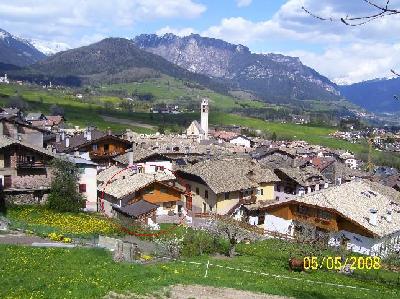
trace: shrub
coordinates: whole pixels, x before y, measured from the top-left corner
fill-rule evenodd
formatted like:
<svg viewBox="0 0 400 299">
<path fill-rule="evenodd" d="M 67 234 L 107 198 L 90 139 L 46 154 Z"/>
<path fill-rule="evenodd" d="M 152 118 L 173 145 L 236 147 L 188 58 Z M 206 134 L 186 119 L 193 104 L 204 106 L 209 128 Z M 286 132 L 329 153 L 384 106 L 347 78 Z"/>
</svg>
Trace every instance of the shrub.
<svg viewBox="0 0 400 299">
<path fill-rule="evenodd" d="M 55 159 L 52 161 L 52 165 L 54 177 L 51 184 L 51 189 L 48 200 L 48 207 L 56 211 L 63 212 L 78 212 L 84 205 L 85 200 L 83 196 L 78 192 L 78 185 L 79 175 L 78 168 L 72 163 L 66 160 L 62 159 Z"/>
</svg>

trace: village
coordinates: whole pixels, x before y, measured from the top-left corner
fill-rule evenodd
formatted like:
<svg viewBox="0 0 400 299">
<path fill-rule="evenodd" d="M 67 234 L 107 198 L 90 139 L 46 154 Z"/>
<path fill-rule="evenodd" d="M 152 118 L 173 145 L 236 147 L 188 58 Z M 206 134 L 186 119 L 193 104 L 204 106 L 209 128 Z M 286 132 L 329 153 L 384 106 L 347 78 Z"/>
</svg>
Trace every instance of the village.
<svg viewBox="0 0 400 299">
<path fill-rule="evenodd" d="M 184 223 L 191 226 L 201 225 L 204 221 L 213 215 L 229 217 L 270 238 L 279 237 L 294 239 L 301 237 L 310 240 L 324 240 L 332 246 L 344 246 L 349 251 L 367 255 L 384 257 L 400 250 L 400 182 L 398 172 L 378 169 L 366 171 L 365 163 L 357 159 L 352 153 L 309 144 L 302 141 L 275 141 L 242 135 L 239 127 L 210 128 L 208 122 L 210 106 L 206 97 L 199 104 L 201 119 L 193 121 L 183 135 L 139 134 L 129 130 L 117 135 L 110 130 L 103 132 L 93 127 L 81 128 L 64 128 L 62 116 L 31 113 L 25 115 L 17 108 L 0 108 L 1 128 L 1 168 L 0 173 L 1 191 L 6 205 L 45 205 L 49 193 L 53 176 L 50 161 L 54 159 L 68 160 L 79 169 L 79 181 L 76 187 L 86 201 L 83 210 L 89 213 L 94 212 L 129 223 L 133 222 L 152 230 L 159 230 L 162 223 Z"/>
</svg>

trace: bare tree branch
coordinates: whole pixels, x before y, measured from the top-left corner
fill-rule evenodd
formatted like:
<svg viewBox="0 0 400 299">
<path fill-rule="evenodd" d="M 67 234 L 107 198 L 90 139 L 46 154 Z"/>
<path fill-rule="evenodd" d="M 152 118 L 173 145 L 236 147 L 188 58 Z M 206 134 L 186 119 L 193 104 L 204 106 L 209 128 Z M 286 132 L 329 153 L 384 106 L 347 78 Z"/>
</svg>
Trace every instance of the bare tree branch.
<svg viewBox="0 0 400 299">
<path fill-rule="evenodd" d="M 362 0 L 365 4 L 372 7 L 378 11 L 370 15 L 358 16 L 352 17 L 347 15 L 347 16 L 337 19 L 330 17 L 323 17 L 316 14 L 312 12 L 308 9 L 302 6 L 302 10 L 311 16 L 322 21 L 341 22 L 347 26 L 360 26 L 380 18 L 393 15 L 400 14 L 400 9 L 395 9 L 389 8 L 390 0 L 387 0 L 384 6 L 379 5 L 369 0 Z"/>
</svg>

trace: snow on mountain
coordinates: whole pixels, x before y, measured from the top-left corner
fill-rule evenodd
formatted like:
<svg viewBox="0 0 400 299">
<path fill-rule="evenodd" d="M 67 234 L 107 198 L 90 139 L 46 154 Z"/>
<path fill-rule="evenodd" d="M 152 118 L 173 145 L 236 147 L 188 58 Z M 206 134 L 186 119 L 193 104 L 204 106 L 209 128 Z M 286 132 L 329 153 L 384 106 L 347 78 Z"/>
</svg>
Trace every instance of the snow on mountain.
<svg viewBox="0 0 400 299">
<path fill-rule="evenodd" d="M 65 51 L 72 48 L 68 45 L 68 44 L 60 42 L 50 41 L 36 40 L 38 39 L 31 39 L 30 42 L 33 46 L 41 52 L 48 56 L 52 55 L 58 52 Z"/>
</svg>

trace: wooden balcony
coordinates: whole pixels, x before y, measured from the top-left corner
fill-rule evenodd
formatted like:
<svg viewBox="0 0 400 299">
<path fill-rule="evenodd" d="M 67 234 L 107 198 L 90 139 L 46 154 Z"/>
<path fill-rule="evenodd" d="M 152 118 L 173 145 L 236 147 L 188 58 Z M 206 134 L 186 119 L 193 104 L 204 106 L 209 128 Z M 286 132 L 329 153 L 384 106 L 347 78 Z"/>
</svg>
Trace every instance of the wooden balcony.
<svg viewBox="0 0 400 299">
<path fill-rule="evenodd" d="M 17 160 L 16 167 L 17 165 L 17 169 L 39 169 L 46 168 L 46 164 L 40 161 L 33 161 L 21 160 Z"/>
<path fill-rule="evenodd" d="M 113 157 L 124 153 L 125 152 L 111 151 L 91 151 L 89 154 L 90 158 L 102 158 Z"/>
</svg>

